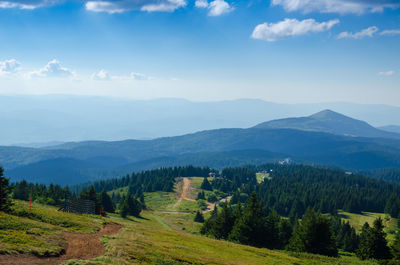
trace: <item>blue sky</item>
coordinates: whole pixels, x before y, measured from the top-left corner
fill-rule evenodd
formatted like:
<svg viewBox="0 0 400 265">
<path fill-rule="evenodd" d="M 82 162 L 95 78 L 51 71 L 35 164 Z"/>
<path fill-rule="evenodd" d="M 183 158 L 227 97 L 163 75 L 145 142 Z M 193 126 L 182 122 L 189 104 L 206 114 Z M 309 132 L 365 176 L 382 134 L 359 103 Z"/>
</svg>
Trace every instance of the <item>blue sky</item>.
<svg viewBox="0 0 400 265">
<path fill-rule="evenodd" d="M 258 98 L 270 101 L 294 103 L 305 102 L 347 101 L 352 102 L 400 105 L 400 0 L 271 0 L 238 1 L 218 0 L 213 1 L 177 0 L 62 1 L 56 0 L 20 0 L 16 1 L 0 1 L 0 94 L 72 94 L 140 98 L 156 98 L 171 97 L 202 101 L 242 98 Z"/>
</svg>

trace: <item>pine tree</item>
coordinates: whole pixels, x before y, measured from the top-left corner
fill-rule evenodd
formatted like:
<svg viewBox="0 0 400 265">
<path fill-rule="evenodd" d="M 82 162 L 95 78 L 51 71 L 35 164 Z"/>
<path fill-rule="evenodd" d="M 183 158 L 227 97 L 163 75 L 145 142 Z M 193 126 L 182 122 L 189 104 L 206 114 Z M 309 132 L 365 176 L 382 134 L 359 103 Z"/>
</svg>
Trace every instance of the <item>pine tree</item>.
<svg viewBox="0 0 400 265">
<path fill-rule="evenodd" d="M 395 239 L 392 245 L 391 244 L 391 249 L 393 257 L 394 260 L 400 262 L 400 232 L 397 232 L 395 238 Z"/>
<path fill-rule="evenodd" d="M 11 187 L 9 185 L 9 179 L 4 177 L 3 176 L 3 169 L 4 168 L 0 167 L 0 211 L 5 211 L 5 212 L 9 211 L 12 204 L 10 196 L 11 191 Z"/>
<path fill-rule="evenodd" d="M 287 246 L 292 235 L 293 229 L 291 224 L 289 220 L 285 219 L 281 219 L 280 223 L 279 224 L 279 247 L 280 249 L 284 249 Z"/>
<path fill-rule="evenodd" d="M 201 185 L 201 189 L 206 190 L 212 191 L 213 190 L 211 185 L 207 178 L 205 176 Z"/>
<path fill-rule="evenodd" d="M 204 222 L 204 218 L 201 212 L 199 211 L 197 211 L 194 219 L 195 222 L 202 223 Z"/>
<path fill-rule="evenodd" d="M 265 235 L 264 246 L 271 249 L 279 248 L 280 246 L 279 231 L 279 224 L 281 220 L 278 214 L 274 211 L 272 211 L 265 219 Z"/>
<path fill-rule="evenodd" d="M 112 201 L 110 197 L 104 189 L 103 190 L 100 195 L 100 203 L 103 211 L 109 212 L 113 213 L 115 210 L 115 208 Z"/>
<path fill-rule="evenodd" d="M 129 208 L 128 203 L 125 197 L 123 197 L 121 201 L 120 208 L 120 215 L 122 218 L 126 218 L 129 212 Z"/>
<path fill-rule="evenodd" d="M 214 222 L 212 232 L 214 236 L 218 239 L 227 239 L 233 227 L 235 220 L 231 207 L 229 206 L 227 202 L 225 202 L 220 212 Z"/>
<path fill-rule="evenodd" d="M 205 198 L 205 194 L 204 191 L 200 191 L 197 196 L 196 200 L 202 199 L 203 200 L 207 199 Z"/>
<path fill-rule="evenodd" d="M 265 238 L 265 222 L 263 214 L 263 210 L 261 205 L 257 198 L 255 193 L 252 193 L 246 206 L 240 219 L 236 221 L 231 233 L 229 236 L 229 240 L 235 241 L 244 244 L 252 245 L 257 246 L 263 246 Z"/>
<path fill-rule="evenodd" d="M 356 253 L 362 259 L 367 259 L 371 258 L 378 259 L 390 259 L 391 255 L 390 250 L 387 244 L 386 234 L 383 230 L 384 226 L 383 227 L 383 222 L 381 218 L 377 218 L 374 222 L 372 228 L 367 223 L 363 225 L 362 231 L 360 237 L 360 242 L 359 247 Z"/>
<path fill-rule="evenodd" d="M 335 239 L 331 231 L 330 224 L 329 220 L 325 217 L 319 214 L 317 215 L 314 210 L 309 208 L 303 216 L 302 220 L 296 223 L 293 233 L 292 237 L 288 246 L 288 249 L 293 251 L 300 252 L 307 252 L 316 254 L 320 254 L 330 256 L 337 256 L 338 252 Z"/>
</svg>

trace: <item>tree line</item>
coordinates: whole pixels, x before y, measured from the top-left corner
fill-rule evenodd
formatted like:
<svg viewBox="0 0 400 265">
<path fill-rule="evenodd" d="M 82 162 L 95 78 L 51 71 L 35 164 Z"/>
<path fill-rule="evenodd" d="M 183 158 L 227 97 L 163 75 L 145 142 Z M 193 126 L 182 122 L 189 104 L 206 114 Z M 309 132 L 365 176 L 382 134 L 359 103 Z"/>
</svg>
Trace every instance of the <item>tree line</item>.
<svg viewBox="0 0 400 265">
<path fill-rule="evenodd" d="M 243 244 L 272 249 L 283 249 L 295 252 L 305 252 L 335 257 L 339 254 L 339 249 L 354 253 L 361 259 L 369 259 L 386 260 L 386 264 L 396 264 L 400 256 L 400 233 L 397 233 L 394 243 L 389 247 L 384 230 L 383 222 L 381 218 L 375 220 L 372 227 L 365 223 L 359 236 L 353 227 L 347 222 L 342 221 L 338 216 L 323 215 L 312 208 L 307 208 L 303 216 L 292 225 L 288 219 L 280 217 L 274 210 L 266 216 L 261 203 L 257 198 L 256 193 L 252 193 L 243 208 L 240 200 L 236 206 L 225 202 L 218 212 L 216 207 L 208 220 L 204 221 L 202 215 L 198 212 L 195 217 L 195 221 L 204 223 L 201 229 L 202 234 Z"/>
</svg>

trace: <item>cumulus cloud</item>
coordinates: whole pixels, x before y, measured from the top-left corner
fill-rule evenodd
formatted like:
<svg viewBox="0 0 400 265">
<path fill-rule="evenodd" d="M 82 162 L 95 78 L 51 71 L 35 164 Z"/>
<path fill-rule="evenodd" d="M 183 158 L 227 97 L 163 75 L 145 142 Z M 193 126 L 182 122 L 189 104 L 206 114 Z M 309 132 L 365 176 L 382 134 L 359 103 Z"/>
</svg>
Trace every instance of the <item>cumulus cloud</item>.
<svg viewBox="0 0 400 265">
<path fill-rule="evenodd" d="M 106 70 L 103 69 L 98 72 L 93 74 L 92 73 L 91 79 L 96 80 L 110 80 L 110 76 Z"/>
<path fill-rule="evenodd" d="M 85 5 L 86 10 L 96 12 L 104 12 L 112 14 L 125 12 L 133 10 L 140 10 L 150 12 L 172 12 L 187 5 L 186 0 L 119 0 L 115 1 L 87 1 Z"/>
<path fill-rule="evenodd" d="M 234 9 L 233 7 L 229 5 L 229 3 L 223 0 L 215 0 L 209 3 L 208 2 L 207 0 L 198 0 L 195 2 L 195 6 L 198 8 L 206 8 L 209 10 L 208 13 L 209 16 L 219 16 L 233 11 Z"/>
<path fill-rule="evenodd" d="M 381 34 L 379 35 L 388 36 L 400 35 L 400 29 L 393 29 L 391 30 L 385 30 L 379 33 Z"/>
<path fill-rule="evenodd" d="M 282 6 L 285 10 L 290 12 L 295 11 L 299 11 L 305 13 L 315 12 L 328 13 L 337 13 L 344 14 L 349 13 L 360 14 L 368 12 L 382 12 L 385 8 L 389 8 L 394 9 L 400 7 L 400 4 L 398 0 L 333 0 L 272 0 L 271 4 L 274 6 Z"/>
<path fill-rule="evenodd" d="M 9 59 L 11 60 L 7 60 L 0 62 L 0 76 L 2 75 L 6 75 L 14 73 L 18 71 L 21 65 L 18 61 L 14 59 Z"/>
<path fill-rule="evenodd" d="M 130 78 L 134 80 L 151 80 L 155 78 L 151 77 L 150 77 L 144 74 L 140 73 L 133 72 L 130 74 Z"/>
<path fill-rule="evenodd" d="M 208 6 L 208 1 L 206 0 L 196 0 L 195 3 L 195 7 L 200 8 L 207 8 Z"/>
<path fill-rule="evenodd" d="M 13 8 L 31 10 L 42 7 L 50 6 L 61 2 L 61 0 L 15 0 L 13 1 L 0 1 L 0 8 L 4 9 L 8 9 Z"/>
<path fill-rule="evenodd" d="M 377 73 L 382 76 L 391 76 L 395 74 L 395 71 L 393 70 L 388 70 L 390 71 L 382 72 Z"/>
<path fill-rule="evenodd" d="M 359 32 L 354 33 L 350 32 L 341 32 L 338 36 L 337 38 L 339 39 L 348 38 L 357 39 L 361 39 L 367 37 L 372 37 L 377 33 L 379 29 L 375 26 L 371 26 L 371 27 L 364 29 Z"/>
<path fill-rule="evenodd" d="M 300 21 L 296 19 L 290 19 L 286 18 L 285 20 L 275 23 L 264 23 L 256 26 L 252 34 L 252 38 L 257 39 L 263 40 L 271 42 L 281 39 L 289 37 L 294 36 L 304 35 L 310 33 L 317 33 L 326 31 L 330 29 L 335 25 L 339 23 L 338 19 L 331 20 L 324 22 L 318 22 L 313 19 L 306 19 Z"/>
<path fill-rule="evenodd" d="M 55 59 L 49 62 L 48 62 L 46 66 L 38 70 L 30 72 L 27 77 L 47 77 L 66 78 L 70 78 L 75 76 L 75 73 L 67 68 L 62 67 L 60 63 Z"/>
</svg>

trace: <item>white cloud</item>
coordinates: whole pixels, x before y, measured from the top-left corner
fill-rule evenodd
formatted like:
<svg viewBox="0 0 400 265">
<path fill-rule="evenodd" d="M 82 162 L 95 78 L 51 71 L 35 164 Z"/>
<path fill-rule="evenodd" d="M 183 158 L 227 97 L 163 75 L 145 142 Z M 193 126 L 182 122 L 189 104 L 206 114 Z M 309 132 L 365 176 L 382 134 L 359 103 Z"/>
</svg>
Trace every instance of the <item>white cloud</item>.
<svg viewBox="0 0 400 265">
<path fill-rule="evenodd" d="M 70 78 L 75 76 L 75 73 L 67 68 L 62 67 L 60 63 L 55 59 L 49 62 L 48 62 L 46 66 L 38 70 L 30 72 L 27 77 L 49 77 L 66 78 Z"/>
<path fill-rule="evenodd" d="M 315 12 L 328 13 L 337 13 L 344 14 L 349 13 L 360 14 L 368 12 L 382 12 L 386 8 L 390 8 L 394 9 L 400 7 L 400 4 L 398 0 L 333 0 L 272 0 L 271 4 L 274 6 L 282 6 L 285 10 L 290 12 L 295 11 L 299 11 L 305 13 Z"/>
<path fill-rule="evenodd" d="M 388 70 L 390 71 L 382 72 L 377 73 L 382 76 L 391 76 L 395 74 L 395 71 L 393 70 Z"/>
<path fill-rule="evenodd" d="M 110 2 L 100 1 L 90 1 L 85 4 L 86 10 L 88 10 L 94 12 L 106 12 L 111 14 L 116 13 L 121 13 L 126 11 L 125 9 L 118 7 L 119 6 L 115 4 Z"/>
<path fill-rule="evenodd" d="M 208 6 L 208 1 L 206 0 L 196 0 L 195 5 L 195 7 L 200 8 L 207 8 Z"/>
<path fill-rule="evenodd" d="M 96 80 L 110 80 L 110 76 L 106 70 L 103 69 L 98 72 L 93 74 L 92 73 L 91 79 Z"/>
<path fill-rule="evenodd" d="M 372 37 L 377 33 L 379 29 L 375 26 L 371 26 L 371 27 L 365 29 L 359 32 L 354 33 L 350 32 L 342 32 L 339 34 L 337 38 L 339 39 L 348 38 L 357 39 L 361 39 L 365 37 Z"/>
<path fill-rule="evenodd" d="M 394 29 L 392 30 L 385 30 L 379 33 L 381 34 L 379 35 L 388 36 L 400 35 L 400 29 Z"/>
<path fill-rule="evenodd" d="M 286 18 L 285 20 L 275 23 L 264 23 L 256 26 L 252 34 L 252 38 L 256 39 L 265 40 L 270 42 L 289 37 L 294 36 L 304 35 L 310 33 L 315 33 L 327 31 L 335 25 L 339 23 L 338 19 L 331 20 L 326 22 L 318 22 L 313 19 L 306 19 L 300 21 L 296 19 L 290 19 Z"/>
<path fill-rule="evenodd" d="M 6 75 L 14 73 L 18 71 L 21 65 L 18 61 L 14 59 L 9 59 L 11 60 L 7 60 L 0 62 L 0 76 L 2 75 Z"/>
<path fill-rule="evenodd" d="M 133 10 L 140 10 L 150 12 L 172 12 L 187 5 L 186 0 L 119 0 L 115 1 L 88 1 L 85 6 L 87 11 L 98 12 L 104 12 L 112 14 L 125 12 Z"/>
<path fill-rule="evenodd" d="M 206 8 L 209 10 L 208 15 L 211 16 L 219 16 L 233 11 L 234 9 L 233 7 L 229 5 L 229 3 L 223 0 L 215 0 L 209 3 L 208 2 L 207 0 L 198 0 L 195 2 L 195 6 L 198 8 Z"/>
<path fill-rule="evenodd" d="M 0 8 L 5 9 L 9 9 L 13 8 L 31 10 L 42 7 L 50 6 L 58 3 L 62 1 L 59 0 L 16 0 L 12 1 L 0 1 Z"/>
<path fill-rule="evenodd" d="M 130 74 L 130 78 L 134 80 L 151 80 L 155 78 L 151 77 L 150 77 L 144 74 L 140 73 L 133 72 Z"/>
</svg>

